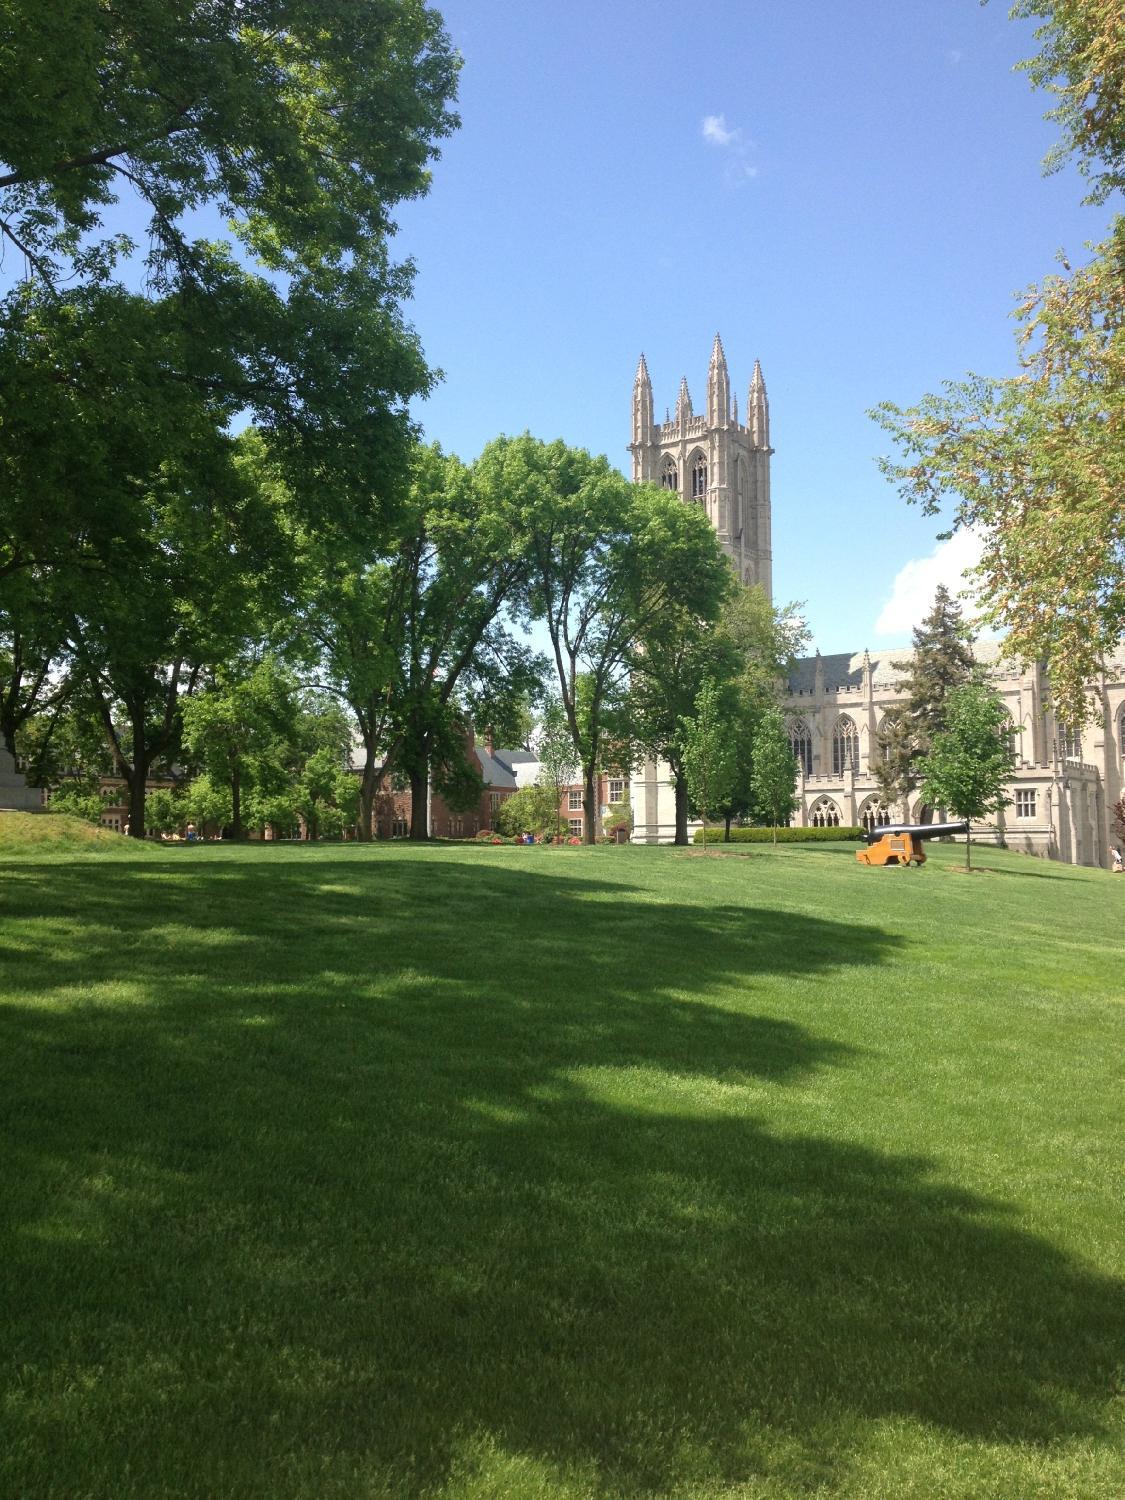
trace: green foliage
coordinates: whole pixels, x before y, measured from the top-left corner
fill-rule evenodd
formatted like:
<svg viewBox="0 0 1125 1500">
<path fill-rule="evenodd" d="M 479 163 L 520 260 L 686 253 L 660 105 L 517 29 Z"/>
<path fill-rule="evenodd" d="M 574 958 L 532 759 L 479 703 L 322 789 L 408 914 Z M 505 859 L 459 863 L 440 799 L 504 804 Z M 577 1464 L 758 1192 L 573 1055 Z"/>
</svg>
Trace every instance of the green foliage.
<svg viewBox="0 0 1125 1500">
<path fill-rule="evenodd" d="M 502 801 L 493 820 L 494 827 L 504 835 L 515 836 L 524 833 L 532 833 L 538 836 L 548 833 L 555 836 L 559 829 L 558 803 L 555 799 L 553 788 L 546 786 L 524 787 Z"/>
<path fill-rule="evenodd" d="M 728 799 L 735 772 L 735 761 L 730 739 L 729 719 L 723 713 L 720 689 L 712 680 L 706 680 L 698 692 L 693 716 L 682 721 L 680 735 L 685 780 L 692 803 L 703 818 L 715 817 Z"/>
<path fill-rule="evenodd" d="M 946 728 L 935 736 L 930 750 L 921 763 L 923 791 L 929 804 L 950 809 L 958 818 L 979 820 L 1011 803 L 1005 792 L 1016 762 L 1010 742 L 1010 720 L 1002 699 L 995 691 L 981 683 L 968 683 L 951 692 L 946 706 Z M 971 835 L 966 841 L 966 864 L 970 862 Z"/>
<path fill-rule="evenodd" d="M 771 707 L 762 714 L 753 737 L 751 785 L 757 807 L 769 819 L 775 835 L 779 826 L 786 825 L 797 804 L 794 794 L 798 771 L 797 761 L 792 751 L 784 719 L 779 709 Z"/>
<path fill-rule="evenodd" d="M 215 781 L 206 774 L 200 774 L 184 789 L 183 810 L 185 824 L 192 823 L 200 837 L 205 831 L 218 833 L 231 822 L 232 814 L 232 804 L 229 786 Z"/>
<path fill-rule="evenodd" d="M 148 793 L 146 801 L 146 821 L 148 828 L 159 834 L 172 834 L 182 830 L 187 820 L 185 813 L 185 802 L 182 794 L 169 788 L 158 788 Z"/>
<path fill-rule="evenodd" d="M 1079 170 L 1093 182 L 1088 202 L 1100 203 L 1125 185 L 1125 36 L 1119 0 L 1016 0 L 1009 13 L 1014 18 L 1042 20 L 1035 34 L 1043 50 L 1020 65 L 1036 87 L 1046 88 L 1060 100 L 1046 117 L 1062 124 L 1063 138 L 1044 163 L 1048 171 L 1056 171 L 1068 154 L 1077 156 Z"/>
<path fill-rule="evenodd" d="M 80 783 L 64 784 L 51 794 L 49 806 L 51 811 L 76 817 L 92 824 L 99 824 L 106 805 L 106 800 L 100 792 Z"/>
<path fill-rule="evenodd" d="M 863 840 L 865 831 L 862 827 L 805 827 L 779 826 L 774 828 L 762 827 L 732 827 L 728 838 L 731 843 L 798 843 L 821 842 L 854 842 Z M 704 843 L 704 830 L 696 829 L 693 836 L 693 842 Z"/>
<path fill-rule="evenodd" d="M 341 6 L 337 0 L 219 0 L 215 3 L 133 0 L 125 7 L 90 6 L 83 0 L 7 0 L 0 64 L 0 133 L 5 171 L 0 178 L 0 208 L 6 232 L 43 276 L 69 265 L 85 275 L 105 274 L 132 244 L 104 233 L 104 214 L 122 194 L 139 196 L 149 211 L 147 273 L 162 279 L 204 274 L 204 248 L 186 241 L 184 218 L 210 202 L 219 206 L 253 260 L 290 276 L 329 270 L 345 255 L 380 276 L 389 276 L 385 250 L 392 205 L 425 191 L 434 143 L 458 123 L 448 111 L 458 64 L 437 13 L 412 0 L 361 7 Z"/>
<path fill-rule="evenodd" d="M 607 836 L 611 836 L 620 830 L 631 832 L 633 825 L 633 815 L 628 785 L 626 784 L 624 795 L 619 802 L 610 804 L 602 820 L 602 831 Z"/>
</svg>

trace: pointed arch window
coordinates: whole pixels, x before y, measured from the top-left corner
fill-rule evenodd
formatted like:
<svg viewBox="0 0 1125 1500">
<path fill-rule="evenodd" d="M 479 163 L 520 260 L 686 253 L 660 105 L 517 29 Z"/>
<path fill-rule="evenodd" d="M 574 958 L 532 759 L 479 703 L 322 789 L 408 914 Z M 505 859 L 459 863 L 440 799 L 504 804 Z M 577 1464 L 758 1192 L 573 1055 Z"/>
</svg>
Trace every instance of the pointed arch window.
<svg viewBox="0 0 1125 1500">
<path fill-rule="evenodd" d="M 839 809 L 830 797 L 821 797 L 812 809 L 810 816 L 810 826 L 817 827 L 840 827 L 840 816 Z"/>
<path fill-rule="evenodd" d="M 1125 705 L 1122 706 L 1118 718 L 1118 748 L 1123 764 L 1125 764 Z"/>
<path fill-rule="evenodd" d="M 841 775 L 847 769 L 859 771 L 859 741 L 858 732 L 853 720 L 845 713 L 836 722 L 833 732 L 833 775 Z"/>
<path fill-rule="evenodd" d="M 661 468 L 660 481 L 662 487 L 669 490 L 678 491 L 679 487 L 678 469 L 675 463 L 670 457 L 666 457 Z"/>
<path fill-rule="evenodd" d="M 1058 742 L 1060 756 L 1065 760 L 1081 761 L 1082 757 L 1081 735 L 1079 730 L 1060 723 L 1058 727 Z"/>
<path fill-rule="evenodd" d="M 863 827 L 869 831 L 879 827 L 888 826 L 891 822 L 891 813 L 885 802 L 881 798 L 877 797 L 868 800 L 864 805 L 860 820 Z"/>
<path fill-rule="evenodd" d="M 746 473 L 745 464 L 740 455 L 735 457 L 735 492 L 731 530 L 736 539 L 740 538 L 743 530 L 744 522 L 746 495 Z"/>
<path fill-rule="evenodd" d="M 697 454 L 692 461 L 691 470 L 691 498 L 699 503 L 704 503 L 707 490 L 707 463 L 702 454 Z"/>
<path fill-rule="evenodd" d="M 806 778 L 812 775 L 812 737 L 807 723 L 802 719 L 795 719 L 790 722 L 788 729 L 791 750 Z"/>
</svg>

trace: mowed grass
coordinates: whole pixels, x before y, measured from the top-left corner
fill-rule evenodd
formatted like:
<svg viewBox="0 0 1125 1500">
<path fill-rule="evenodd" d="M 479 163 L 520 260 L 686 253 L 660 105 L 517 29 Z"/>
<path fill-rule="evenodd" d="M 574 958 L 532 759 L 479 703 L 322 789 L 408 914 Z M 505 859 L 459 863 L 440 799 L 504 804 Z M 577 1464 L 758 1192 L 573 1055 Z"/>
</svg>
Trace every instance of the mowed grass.
<svg viewBox="0 0 1125 1500">
<path fill-rule="evenodd" d="M 939 847 L 924 871 L 860 870 L 849 846 L 746 848 L 719 857 L 665 850 L 326 846 L 132 848 L 120 839 L 112 852 L 8 855 L 0 874 L 0 1049 L 4 1216 L 0 1232 L 0 1494 L 16 1497 L 638 1497 L 1119 1497 L 1125 1472 L 1111 1427 L 1114 1368 L 1122 1350 L 1120 998 L 1125 987 L 1125 879 L 981 849 L 992 874 L 960 875 L 961 849 Z"/>
</svg>

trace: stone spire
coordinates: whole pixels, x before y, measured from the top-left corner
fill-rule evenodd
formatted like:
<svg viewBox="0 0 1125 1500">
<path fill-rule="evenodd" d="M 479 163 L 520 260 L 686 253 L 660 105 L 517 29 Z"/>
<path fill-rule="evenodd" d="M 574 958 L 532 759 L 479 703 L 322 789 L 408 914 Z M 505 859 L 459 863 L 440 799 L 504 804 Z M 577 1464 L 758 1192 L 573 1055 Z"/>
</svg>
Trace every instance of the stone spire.
<svg viewBox="0 0 1125 1500">
<path fill-rule="evenodd" d="M 653 391 L 643 352 L 638 363 L 634 384 L 632 403 L 632 439 L 634 444 L 647 444 L 653 441 L 654 416 Z"/>
<path fill-rule="evenodd" d="M 753 446 L 759 448 L 770 448 L 769 427 L 769 412 L 768 399 L 759 360 L 755 361 L 748 397 L 747 408 L 747 425 L 751 435 Z"/>
<path fill-rule="evenodd" d="M 727 426 L 730 420 L 730 383 L 728 369 L 720 335 L 716 333 L 711 355 L 708 376 L 708 426 L 713 429 Z"/>
<path fill-rule="evenodd" d="M 675 413 L 675 420 L 679 423 L 685 423 L 693 415 L 691 398 L 685 376 L 681 380 Z"/>
</svg>

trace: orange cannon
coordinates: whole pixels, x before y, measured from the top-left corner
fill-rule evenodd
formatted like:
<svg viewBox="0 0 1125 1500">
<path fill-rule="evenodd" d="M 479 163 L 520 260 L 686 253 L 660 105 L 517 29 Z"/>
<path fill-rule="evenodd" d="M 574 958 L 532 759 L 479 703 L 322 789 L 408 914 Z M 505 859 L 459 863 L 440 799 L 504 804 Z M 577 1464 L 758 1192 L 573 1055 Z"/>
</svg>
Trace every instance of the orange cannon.
<svg viewBox="0 0 1125 1500">
<path fill-rule="evenodd" d="M 922 843 L 928 839 L 968 833 L 969 825 L 967 821 L 952 823 L 917 825 L 889 825 L 868 830 L 865 836 L 869 848 L 856 851 L 857 862 L 870 866 L 888 866 L 909 867 L 912 862 L 920 866 L 927 860 Z"/>
</svg>

